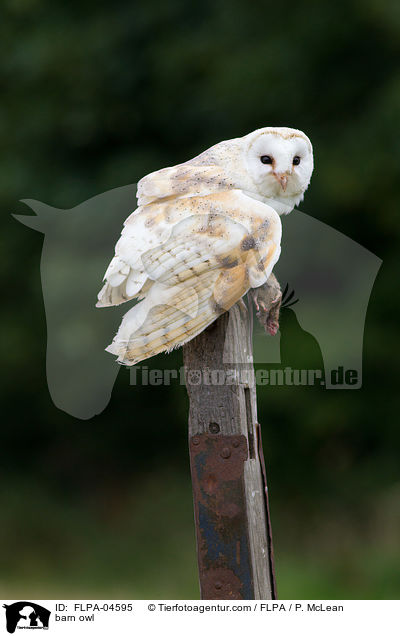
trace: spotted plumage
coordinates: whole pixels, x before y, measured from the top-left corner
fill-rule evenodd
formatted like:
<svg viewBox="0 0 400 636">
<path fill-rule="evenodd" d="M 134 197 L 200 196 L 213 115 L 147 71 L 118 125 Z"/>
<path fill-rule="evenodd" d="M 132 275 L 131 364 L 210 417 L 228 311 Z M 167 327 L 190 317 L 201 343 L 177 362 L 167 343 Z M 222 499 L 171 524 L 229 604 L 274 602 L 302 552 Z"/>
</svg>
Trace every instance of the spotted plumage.
<svg viewBox="0 0 400 636">
<path fill-rule="evenodd" d="M 223 312 L 228 310 L 251 288 L 256 288 L 266 283 L 280 254 L 281 226 L 279 214 L 287 213 L 300 201 L 307 186 L 312 172 L 312 149 L 308 138 L 300 131 L 284 128 L 263 128 L 241 138 L 221 142 L 188 162 L 147 175 L 139 182 L 137 191 L 138 207 L 126 220 L 112 260 L 104 277 L 105 283 L 98 296 L 98 307 L 116 305 L 136 298 L 140 301 L 125 314 L 117 334 L 107 350 L 116 355 L 121 363 L 131 365 L 156 354 L 180 346 L 201 332 Z M 272 160 L 267 164 L 259 159 L 266 156 Z M 300 165 L 295 161 L 293 157 L 300 157 Z"/>
</svg>

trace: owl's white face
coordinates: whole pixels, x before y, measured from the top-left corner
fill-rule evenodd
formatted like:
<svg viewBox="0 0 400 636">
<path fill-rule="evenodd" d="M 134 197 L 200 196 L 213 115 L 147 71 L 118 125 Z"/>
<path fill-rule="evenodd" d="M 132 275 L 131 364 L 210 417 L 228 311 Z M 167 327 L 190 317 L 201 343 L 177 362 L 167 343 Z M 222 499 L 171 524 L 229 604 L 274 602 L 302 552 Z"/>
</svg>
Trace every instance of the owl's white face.
<svg viewBox="0 0 400 636">
<path fill-rule="evenodd" d="M 286 128 L 264 128 L 249 134 L 245 160 L 247 169 L 256 187 L 257 192 L 267 199 L 278 202 L 277 210 L 280 214 L 289 212 L 302 198 L 305 191 L 308 187 L 313 169 L 313 156 L 311 143 L 306 135 L 298 130 Z"/>
</svg>

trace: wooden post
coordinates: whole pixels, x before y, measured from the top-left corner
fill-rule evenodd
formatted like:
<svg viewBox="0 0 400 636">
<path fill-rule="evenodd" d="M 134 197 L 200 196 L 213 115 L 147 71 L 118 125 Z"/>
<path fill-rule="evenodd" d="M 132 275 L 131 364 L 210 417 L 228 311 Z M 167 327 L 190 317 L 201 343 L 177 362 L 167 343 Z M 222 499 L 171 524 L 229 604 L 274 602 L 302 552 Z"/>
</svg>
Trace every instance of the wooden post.
<svg viewBox="0 0 400 636">
<path fill-rule="evenodd" d="M 185 378 L 190 401 L 189 424 L 189 440 L 201 597 L 205 599 L 276 599 L 271 531 L 265 475 L 259 426 L 257 422 L 256 391 L 252 352 L 252 332 L 251 317 L 245 303 L 241 302 L 224 314 L 196 338 L 184 346 Z"/>
</svg>

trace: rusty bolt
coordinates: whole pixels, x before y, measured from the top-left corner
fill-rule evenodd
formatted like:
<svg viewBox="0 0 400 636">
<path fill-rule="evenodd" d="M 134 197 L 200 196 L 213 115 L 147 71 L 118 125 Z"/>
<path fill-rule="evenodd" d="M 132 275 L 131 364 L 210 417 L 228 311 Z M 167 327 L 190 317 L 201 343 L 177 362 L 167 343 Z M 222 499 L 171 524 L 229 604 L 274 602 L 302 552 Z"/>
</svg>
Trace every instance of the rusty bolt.
<svg viewBox="0 0 400 636">
<path fill-rule="evenodd" d="M 194 438 L 193 436 L 192 442 L 194 445 L 198 445 L 200 442 L 200 438 L 196 436 Z"/>
<path fill-rule="evenodd" d="M 220 432 L 220 426 L 215 422 L 211 422 L 209 425 L 209 429 L 211 433 L 216 434 Z"/>
<path fill-rule="evenodd" d="M 215 589 L 219 590 L 220 589 L 222 588 L 222 583 L 220 581 L 216 581 L 215 584 Z"/>
<path fill-rule="evenodd" d="M 233 447 L 237 448 L 237 446 L 238 448 L 240 444 L 240 440 L 236 439 L 232 442 Z"/>
<path fill-rule="evenodd" d="M 231 456 L 231 452 L 229 448 L 228 447 L 224 447 L 221 452 L 220 454 L 222 458 L 226 459 L 230 457 Z"/>
</svg>

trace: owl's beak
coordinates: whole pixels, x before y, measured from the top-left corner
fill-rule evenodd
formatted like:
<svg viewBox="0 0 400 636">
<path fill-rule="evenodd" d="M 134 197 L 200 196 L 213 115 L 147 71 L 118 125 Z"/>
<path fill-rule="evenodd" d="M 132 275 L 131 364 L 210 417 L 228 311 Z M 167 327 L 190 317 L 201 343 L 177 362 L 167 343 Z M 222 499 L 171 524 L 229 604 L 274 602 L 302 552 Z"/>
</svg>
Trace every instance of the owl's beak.
<svg viewBox="0 0 400 636">
<path fill-rule="evenodd" d="M 287 186 L 288 180 L 288 174 L 286 173 L 277 173 L 273 172 L 273 175 L 274 177 L 282 187 L 283 191 L 285 191 Z"/>
</svg>

